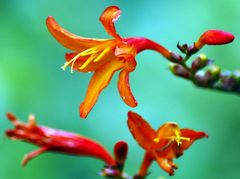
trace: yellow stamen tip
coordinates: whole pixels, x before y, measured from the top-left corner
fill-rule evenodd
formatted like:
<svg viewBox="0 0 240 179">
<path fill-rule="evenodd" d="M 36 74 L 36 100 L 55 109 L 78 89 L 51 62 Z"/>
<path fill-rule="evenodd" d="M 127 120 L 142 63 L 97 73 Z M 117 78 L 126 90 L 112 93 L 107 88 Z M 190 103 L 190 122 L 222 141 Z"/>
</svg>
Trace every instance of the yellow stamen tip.
<svg viewBox="0 0 240 179">
<path fill-rule="evenodd" d="M 160 139 L 159 138 L 155 138 L 152 140 L 156 143 L 159 143 Z"/>
</svg>

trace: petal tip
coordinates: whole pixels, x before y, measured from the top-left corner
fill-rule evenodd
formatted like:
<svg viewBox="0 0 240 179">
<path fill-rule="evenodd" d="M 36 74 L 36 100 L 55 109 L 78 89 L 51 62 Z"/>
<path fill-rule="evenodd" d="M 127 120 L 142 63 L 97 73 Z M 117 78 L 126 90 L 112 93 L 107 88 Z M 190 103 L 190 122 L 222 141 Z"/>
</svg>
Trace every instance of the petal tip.
<svg viewBox="0 0 240 179">
<path fill-rule="evenodd" d="M 85 110 L 84 104 L 83 102 L 80 106 L 79 110 L 80 114 L 80 118 L 84 118 L 83 119 L 87 117 L 89 112 L 86 108 Z"/>
<path fill-rule="evenodd" d="M 128 111 L 128 119 L 132 119 L 132 118 L 136 117 L 137 113 L 136 113 L 132 111 Z"/>
<path fill-rule="evenodd" d="M 7 112 L 6 115 L 9 120 L 12 121 L 12 122 L 17 120 L 16 116 L 9 112 Z"/>
</svg>

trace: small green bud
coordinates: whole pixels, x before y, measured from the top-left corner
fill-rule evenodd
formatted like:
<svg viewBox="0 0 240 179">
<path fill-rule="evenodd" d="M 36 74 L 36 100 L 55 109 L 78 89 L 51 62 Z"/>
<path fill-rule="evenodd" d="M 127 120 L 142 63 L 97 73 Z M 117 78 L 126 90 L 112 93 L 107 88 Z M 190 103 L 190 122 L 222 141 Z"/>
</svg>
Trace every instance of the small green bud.
<svg viewBox="0 0 240 179">
<path fill-rule="evenodd" d="M 209 70 L 209 71 L 212 76 L 216 77 L 220 75 L 221 69 L 217 66 L 212 66 Z"/>
</svg>

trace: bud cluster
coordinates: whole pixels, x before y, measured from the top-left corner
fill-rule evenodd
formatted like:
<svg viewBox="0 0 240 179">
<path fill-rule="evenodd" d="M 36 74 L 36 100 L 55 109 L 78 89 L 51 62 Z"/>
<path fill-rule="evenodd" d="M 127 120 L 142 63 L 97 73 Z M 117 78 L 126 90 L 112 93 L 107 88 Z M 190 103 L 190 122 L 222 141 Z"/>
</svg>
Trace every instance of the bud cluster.
<svg viewBox="0 0 240 179">
<path fill-rule="evenodd" d="M 192 61 L 190 67 L 187 63 L 192 55 L 196 54 L 197 52 L 201 50 L 204 45 L 222 45 L 230 43 L 234 40 L 234 36 L 230 33 L 219 30 L 209 30 L 204 32 L 196 42 L 191 45 L 186 44 L 180 45 L 180 43 L 177 44 L 178 49 L 184 54 L 185 54 L 185 58 L 182 57 L 174 52 L 171 59 L 168 59 L 172 62 L 169 66 L 170 71 L 175 75 L 183 78 L 188 79 L 198 86 L 208 88 L 215 89 L 228 92 L 232 92 L 239 93 L 240 91 L 240 71 L 230 72 L 221 72 L 221 69 L 217 66 L 213 64 L 213 60 L 209 59 L 204 53 L 200 54 Z M 176 58 L 180 56 L 182 58 Z"/>
</svg>

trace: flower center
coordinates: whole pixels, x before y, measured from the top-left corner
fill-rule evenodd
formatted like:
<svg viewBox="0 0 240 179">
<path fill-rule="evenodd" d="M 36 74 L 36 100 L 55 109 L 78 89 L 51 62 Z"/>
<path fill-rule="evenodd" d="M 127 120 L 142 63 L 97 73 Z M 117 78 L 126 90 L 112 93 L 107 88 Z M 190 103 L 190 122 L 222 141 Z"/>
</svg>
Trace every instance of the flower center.
<svg viewBox="0 0 240 179">
<path fill-rule="evenodd" d="M 80 57 L 84 57 L 89 56 L 85 62 L 77 69 L 82 70 L 85 68 L 92 62 L 98 62 L 103 59 L 108 52 L 115 47 L 116 44 L 112 41 L 108 41 L 106 42 L 101 44 L 85 50 L 77 54 L 70 60 L 66 62 L 65 63 L 61 68 L 65 71 L 68 65 L 69 66 L 71 63 L 71 73 L 73 73 L 73 68 L 74 64 Z"/>
<path fill-rule="evenodd" d="M 170 138 L 172 141 L 176 141 L 178 146 L 182 144 L 182 140 L 189 141 L 190 141 L 190 138 L 184 137 L 181 136 L 178 130 L 175 130 L 175 136 L 171 136 Z"/>
<path fill-rule="evenodd" d="M 190 141 L 190 138 L 184 137 L 181 136 L 179 132 L 179 130 L 176 130 L 174 131 L 175 135 L 173 136 L 168 137 L 168 139 L 170 139 L 172 141 L 176 141 L 178 146 L 180 146 L 181 145 L 183 140 L 188 141 Z M 159 143 L 161 139 L 158 137 L 156 138 L 155 138 L 152 140 L 156 143 Z"/>
</svg>

